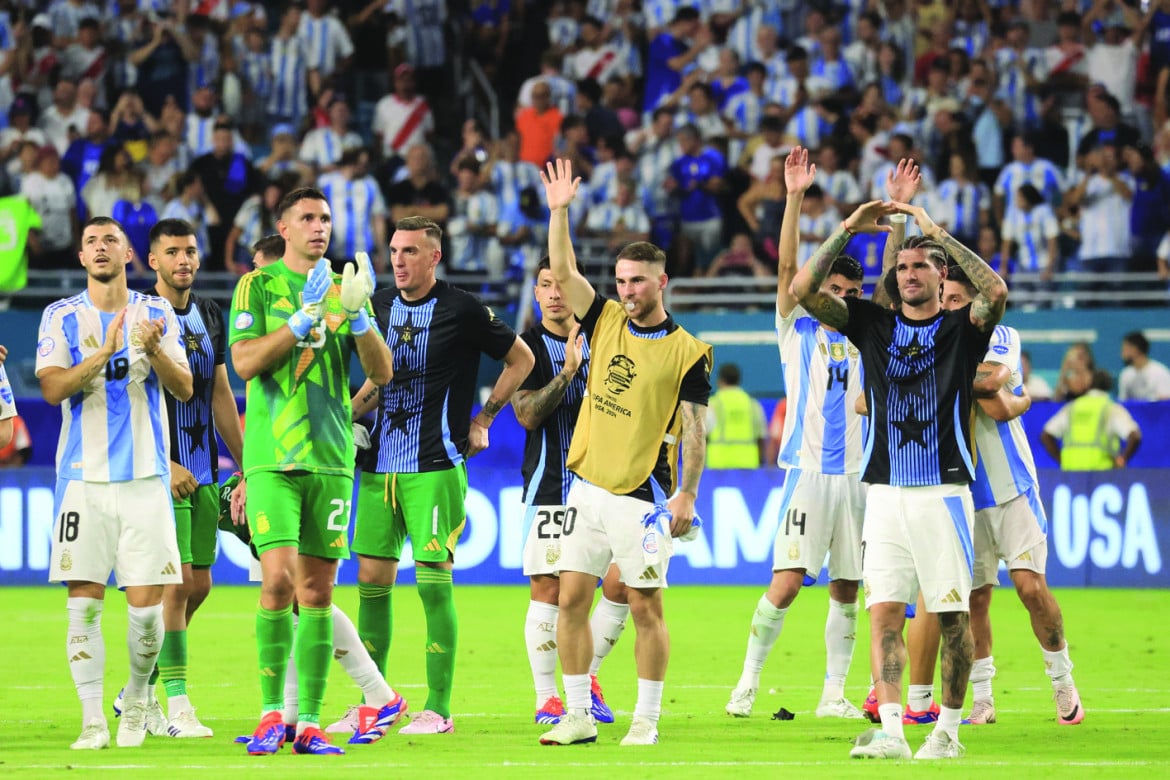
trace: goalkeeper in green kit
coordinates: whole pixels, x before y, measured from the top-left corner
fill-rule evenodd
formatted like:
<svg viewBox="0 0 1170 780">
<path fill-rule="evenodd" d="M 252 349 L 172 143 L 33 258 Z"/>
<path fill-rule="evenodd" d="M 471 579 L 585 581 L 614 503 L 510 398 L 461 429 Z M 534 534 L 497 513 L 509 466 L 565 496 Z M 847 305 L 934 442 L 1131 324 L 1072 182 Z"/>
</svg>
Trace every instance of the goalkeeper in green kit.
<svg viewBox="0 0 1170 780">
<path fill-rule="evenodd" d="M 354 349 L 369 380 L 381 386 L 392 378 L 392 354 L 370 318 L 369 298 L 374 288 L 373 269 L 366 257 L 346 267 L 339 284 L 325 257 L 331 234 L 331 211 L 325 195 L 315 188 L 299 188 L 287 194 L 278 205 L 278 230 L 286 242 L 283 260 L 241 277 L 233 296 L 229 342 L 236 371 L 247 383 L 243 473 L 247 483 L 247 516 L 253 542 L 261 558 L 262 588 L 256 624 L 263 717 L 246 747 L 249 755 L 275 754 L 286 740 L 282 716 L 284 676 L 291 648 L 299 685 L 299 716 L 293 748 L 295 753 L 325 755 L 341 754 L 320 729 L 319 718 L 333 646 L 332 593 L 338 560 L 348 557 L 348 531 L 354 460 L 348 368 Z M 299 623 L 294 646 L 292 604 L 299 603 Z"/>
</svg>

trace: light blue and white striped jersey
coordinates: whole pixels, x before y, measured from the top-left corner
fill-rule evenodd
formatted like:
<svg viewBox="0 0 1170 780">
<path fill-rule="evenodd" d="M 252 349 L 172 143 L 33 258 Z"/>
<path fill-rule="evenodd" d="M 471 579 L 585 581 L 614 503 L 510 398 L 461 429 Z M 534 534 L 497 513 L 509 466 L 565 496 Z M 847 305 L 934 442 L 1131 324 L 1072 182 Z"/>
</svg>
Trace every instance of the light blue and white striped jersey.
<svg viewBox="0 0 1170 780">
<path fill-rule="evenodd" d="M 353 180 L 346 178 L 339 170 L 322 175 L 318 180 L 318 187 L 325 195 L 331 207 L 333 224 L 330 257 L 352 259 L 358 251 L 374 254 L 378 251 L 372 226 L 375 219 L 386 219 L 387 210 L 380 188 L 374 179 L 368 175 Z"/>
<path fill-rule="evenodd" d="M 834 91 L 852 86 L 856 81 L 847 63 L 843 57 L 833 60 L 828 60 L 822 57 L 817 57 L 810 62 L 810 77 L 815 77 L 823 80 Z"/>
<path fill-rule="evenodd" d="M 205 211 L 203 205 L 197 201 L 185 205 L 181 199 L 176 197 L 166 203 L 159 216 L 160 221 L 166 219 L 178 219 L 185 220 L 193 226 L 196 232 L 198 247 L 210 247 L 211 245 L 205 217 Z"/>
<path fill-rule="evenodd" d="M 0 363 L 0 420 L 8 419 L 17 415 L 17 410 L 13 392 L 5 371 L 3 365 Z"/>
<path fill-rule="evenodd" d="M 730 121 L 735 128 L 751 134 L 758 133 L 764 105 L 764 97 L 749 90 L 732 96 L 723 110 L 723 116 Z M 741 157 L 746 146 L 746 140 L 736 138 L 729 141 L 728 159 L 735 161 Z"/>
<path fill-rule="evenodd" d="M 606 202 L 591 207 L 586 218 L 586 228 L 595 233 L 605 233 L 615 230 L 620 225 L 624 230 L 642 233 L 650 233 L 650 223 L 645 211 L 641 205 L 636 202 L 624 207 L 614 202 Z"/>
<path fill-rule="evenodd" d="M 446 0 L 392 0 L 388 5 L 405 23 L 407 34 L 405 38 L 407 60 L 415 67 L 424 68 L 441 67 L 446 60 L 446 47 L 444 35 L 444 26 L 448 15 Z"/>
<path fill-rule="evenodd" d="M 886 186 L 887 178 L 896 168 L 896 161 L 887 160 L 878 165 L 874 170 L 870 179 L 869 200 L 884 200 L 889 198 Z M 926 201 L 935 188 L 935 179 L 932 168 L 918 160 L 921 182 L 919 190 L 912 202 L 914 205 L 926 205 Z M 864 174 L 861 179 L 864 181 Z"/>
<path fill-rule="evenodd" d="M 611 161 L 597 163 L 588 181 L 591 199 L 590 206 L 602 203 L 610 198 L 611 189 L 615 189 L 618 175 L 616 163 Z"/>
<path fill-rule="evenodd" d="M 1015 270 L 1029 272 L 1041 271 L 1047 268 L 1050 260 L 1048 250 L 1048 239 L 1059 237 L 1060 231 L 1059 223 L 1051 207 L 1046 204 L 1041 204 L 1028 211 L 1015 209 L 1005 214 L 1004 222 L 1001 229 L 1003 240 L 1015 242 L 1017 246 Z"/>
<path fill-rule="evenodd" d="M 193 94 L 195 90 L 203 86 L 212 86 L 217 82 L 220 72 L 219 63 L 220 57 L 218 36 L 209 33 L 204 36 L 201 44 L 197 44 L 199 48 L 199 54 L 195 61 L 188 63 L 188 86 L 189 94 Z"/>
<path fill-rule="evenodd" d="M 1005 166 L 995 182 L 994 194 L 1004 199 L 1006 213 L 1016 208 L 1017 189 L 1025 184 L 1032 184 L 1044 197 L 1048 204 L 1055 206 L 1060 204 L 1062 188 L 1062 177 L 1058 168 L 1045 158 L 1036 158 L 1030 163 L 1014 161 Z"/>
<path fill-rule="evenodd" d="M 789 109 L 795 105 L 800 93 L 800 80 L 787 75 L 775 76 L 770 75 L 765 82 L 764 91 L 768 102 L 778 103 Z"/>
<path fill-rule="evenodd" d="M 57 478 L 95 482 L 119 482 L 169 474 L 169 426 L 163 385 L 140 346 L 136 329 L 148 320 L 163 318 L 166 325 L 160 346 L 170 358 L 185 365 L 187 358 L 179 339 L 179 327 L 172 306 L 162 298 L 130 291 L 123 328 L 124 346 L 82 390 L 62 402 L 62 423 L 57 452 Z M 102 312 L 92 303 L 87 291 L 69 298 L 57 301 L 45 309 L 39 329 L 36 364 L 37 375 L 49 367 L 72 368 L 99 350 L 105 338 L 105 331 L 116 315 Z"/>
<path fill-rule="evenodd" d="M 1025 74 L 1029 74 L 1035 79 L 1042 82 L 1046 78 L 1045 67 L 1046 59 L 1042 49 L 1027 48 L 1021 53 L 1007 47 L 997 50 L 995 57 L 997 68 L 1000 72 L 998 96 L 1002 97 L 1011 109 L 1015 120 L 1029 127 L 1038 124 L 1040 117 L 1040 105 L 1036 93 L 1027 91 Z"/>
<path fill-rule="evenodd" d="M 342 22 L 335 16 L 328 14 L 317 19 L 308 13 L 303 13 L 298 26 L 297 35 L 304 44 L 308 59 L 308 68 L 318 70 L 322 76 L 331 75 L 337 68 L 339 62 L 353 54 L 354 49 L 352 41 Z"/>
<path fill-rule="evenodd" d="M 273 93 L 275 81 L 273 75 L 271 54 L 266 51 L 255 52 L 245 49 L 239 53 L 240 71 L 246 87 L 250 92 L 253 98 L 266 106 Z"/>
<path fill-rule="evenodd" d="M 362 138 L 355 132 L 347 131 L 343 136 L 331 127 L 322 127 L 314 129 L 307 133 L 300 146 L 299 159 L 304 162 L 315 166 L 319 169 L 328 168 L 336 165 L 345 151 L 361 147 L 363 143 Z"/>
<path fill-rule="evenodd" d="M 806 234 L 816 236 L 816 240 L 801 240 L 798 249 L 798 266 L 803 266 L 812 256 L 826 239 L 836 230 L 842 219 L 838 211 L 830 205 L 821 215 L 815 216 L 801 213 L 799 220 L 799 229 L 802 236 Z"/>
<path fill-rule="evenodd" d="M 510 161 L 500 159 L 493 162 L 489 178 L 489 183 L 492 191 L 498 200 L 501 209 L 519 206 L 520 194 L 526 189 L 531 188 L 538 193 L 544 193 L 538 166 L 524 160 Z"/>
<path fill-rule="evenodd" d="M 931 212 L 937 222 L 944 225 L 953 234 L 965 237 L 976 237 L 979 231 L 981 215 L 990 208 L 991 199 L 986 184 L 970 182 L 959 184 L 955 179 L 945 179 L 933 193 Z"/>
<path fill-rule="evenodd" d="M 307 90 L 305 73 L 308 68 L 308 60 L 304 42 L 300 37 L 294 36 L 286 39 L 274 37 L 271 42 L 270 52 L 273 87 L 266 106 L 268 113 L 296 123 L 307 113 Z"/>
<path fill-rule="evenodd" d="M 766 25 L 775 28 L 779 33 L 782 29 L 782 18 L 778 8 L 772 4 L 756 5 L 748 12 L 735 21 L 727 35 L 726 45 L 738 54 L 742 64 L 761 59 L 757 41 L 760 28 Z"/>
<path fill-rule="evenodd" d="M 841 333 L 826 330 L 798 304 L 786 319 L 776 313 L 776 329 L 787 402 L 787 407 L 778 462 L 782 468 L 794 468 L 826 474 L 858 474 L 862 461 L 862 419 L 854 410 L 857 399 L 862 393 L 860 353 Z"/>
<path fill-rule="evenodd" d="M 84 18 L 103 19 L 102 12 L 96 4 L 88 2 L 75 6 L 67 0 L 55 0 L 49 8 L 48 13 L 51 22 L 54 35 L 69 38 L 77 38 L 80 23 Z"/>
<path fill-rule="evenodd" d="M 977 457 L 975 480 L 970 484 L 975 509 L 984 509 L 1003 504 L 1031 489 L 1034 495 L 1038 484 L 1035 465 L 1025 431 L 1020 418 L 998 423 L 977 405 L 974 430 Z M 1006 388 L 1016 395 L 1021 395 L 1023 384 L 1019 333 L 1013 328 L 999 324 L 991 337 L 985 361 L 1003 364 L 1013 372 Z M 1042 507 L 1037 515 L 1044 523 L 1044 515 Z"/>
<path fill-rule="evenodd" d="M 251 247 L 266 235 L 275 232 L 275 223 L 266 224 L 262 216 L 262 196 L 258 194 L 247 198 L 238 211 L 233 221 L 233 226 L 241 231 L 237 246 L 237 251 L 241 256 L 251 257 Z"/>
<path fill-rule="evenodd" d="M 493 235 L 471 232 L 476 228 L 484 228 L 496 225 L 501 217 L 499 203 L 492 192 L 484 189 L 467 195 L 455 195 L 453 215 L 448 224 L 452 253 L 450 268 L 460 270 L 484 270 L 489 251 L 499 251 L 490 245 L 498 243 Z"/>
<path fill-rule="evenodd" d="M 813 149 L 819 149 L 823 139 L 828 137 L 832 130 L 831 124 L 810 105 L 806 105 L 794 114 L 786 126 L 785 134 L 797 137 L 803 147 Z"/>
<path fill-rule="evenodd" d="M 216 115 L 211 115 L 206 117 L 202 117 L 195 113 L 188 113 L 185 118 L 185 132 L 183 142 L 192 157 L 198 157 L 213 151 L 213 138 Z"/>
<path fill-rule="evenodd" d="M 670 214 L 673 207 L 672 199 L 662 186 L 669 174 L 669 170 L 674 160 L 681 156 L 677 141 L 672 136 L 662 140 L 652 140 L 646 143 L 639 152 L 636 163 L 639 181 L 648 193 L 647 210 L 652 217 Z"/>
<path fill-rule="evenodd" d="M 840 169 L 831 173 L 818 168 L 815 175 L 815 181 L 827 195 L 839 204 L 860 204 L 864 199 L 859 184 L 851 172 L 845 169 Z"/>
</svg>

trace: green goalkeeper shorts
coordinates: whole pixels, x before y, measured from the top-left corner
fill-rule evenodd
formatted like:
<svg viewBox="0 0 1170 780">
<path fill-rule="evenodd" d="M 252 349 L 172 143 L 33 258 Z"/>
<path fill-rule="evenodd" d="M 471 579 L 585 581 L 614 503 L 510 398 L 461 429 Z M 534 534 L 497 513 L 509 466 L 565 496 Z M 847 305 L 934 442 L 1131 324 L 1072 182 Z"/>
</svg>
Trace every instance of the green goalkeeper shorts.
<svg viewBox="0 0 1170 780">
<path fill-rule="evenodd" d="M 290 546 L 297 547 L 300 554 L 330 559 L 344 559 L 349 557 L 348 532 L 353 483 L 352 475 L 321 474 L 305 471 L 278 472 L 260 471 L 247 476 L 246 512 L 253 543 L 260 554 L 270 549 Z"/>
<path fill-rule="evenodd" d="M 465 501 L 467 490 L 466 465 L 460 464 L 450 469 L 419 473 L 361 473 L 359 478 L 358 503 L 353 549 L 357 554 L 400 561 L 407 535 L 411 540 L 414 561 L 442 563 L 453 559 L 457 541 L 465 525 Z"/>
<path fill-rule="evenodd" d="M 217 523 L 219 512 L 219 491 L 217 485 L 200 485 L 190 496 L 173 500 L 176 534 L 181 563 L 190 564 L 197 569 L 207 569 L 215 562 L 217 547 Z"/>
</svg>

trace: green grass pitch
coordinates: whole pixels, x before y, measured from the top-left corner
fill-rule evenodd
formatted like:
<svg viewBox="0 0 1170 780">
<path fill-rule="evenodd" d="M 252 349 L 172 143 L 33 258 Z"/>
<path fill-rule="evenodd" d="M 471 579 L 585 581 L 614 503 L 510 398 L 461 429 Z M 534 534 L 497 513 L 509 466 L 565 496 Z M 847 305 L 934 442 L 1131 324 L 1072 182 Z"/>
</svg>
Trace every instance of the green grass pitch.
<svg viewBox="0 0 1170 780">
<path fill-rule="evenodd" d="M 274 757 L 249 758 L 231 739 L 254 728 L 259 704 L 253 625 L 256 590 L 244 587 L 216 588 L 193 623 L 190 638 L 190 694 L 203 722 L 216 730 L 212 740 L 183 740 L 149 737 L 143 748 L 81 753 L 67 749 L 80 730 L 80 713 L 64 655 L 65 595 L 61 588 L 4 588 L 0 650 L 0 721 L 5 726 L 0 768 L 2 778 L 251 778 L 524 777 L 671 778 L 816 776 L 829 778 L 940 775 L 955 777 L 1170 777 L 1170 685 L 1165 616 L 1170 613 L 1170 591 L 1059 590 L 1079 689 L 1088 714 L 1080 727 L 1058 727 L 1040 653 L 1027 625 L 1027 616 L 1009 588 L 1000 588 L 994 603 L 997 725 L 962 728 L 967 757 L 943 764 L 913 765 L 850 761 L 851 739 L 868 726 L 860 721 L 818 720 L 813 716 L 824 668 L 823 625 L 827 595 L 823 587 L 806 590 L 789 613 L 783 635 L 766 667 L 753 718 L 733 721 L 722 710 L 739 673 L 751 611 L 763 588 L 675 586 L 666 592 L 666 611 L 673 641 L 658 747 L 622 748 L 617 744 L 629 724 L 636 687 L 633 660 L 634 633 L 631 626 L 602 669 L 601 680 L 618 722 L 601 728 L 597 746 L 540 747 L 522 631 L 528 589 L 519 587 L 457 587 L 460 639 L 454 702 L 456 733 L 450 736 L 403 738 L 394 733 L 373 746 L 352 746 L 345 757 L 327 758 L 293 756 L 287 747 Z M 390 679 L 417 711 L 425 701 L 422 613 L 413 587 L 397 588 Z M 111 590 L 104 616 L 107 653 L 106 702 L 110 704 L 126 677 L 124 598 Z M 868 685 L 868 623 L 863 616 L 847 694 L 860 704 Z M 333 720 L 358 696 L 336 664 L 329 680 L 324 717 Z M 336 601 L 356 618 L 356 588 L 339 588 Z M 772 721 L 769 714 L 783 706 L 797 714 L 793 722 Z M 916 750 L 928 727 L 908 727 L 908 739 Z"/>
</svg>

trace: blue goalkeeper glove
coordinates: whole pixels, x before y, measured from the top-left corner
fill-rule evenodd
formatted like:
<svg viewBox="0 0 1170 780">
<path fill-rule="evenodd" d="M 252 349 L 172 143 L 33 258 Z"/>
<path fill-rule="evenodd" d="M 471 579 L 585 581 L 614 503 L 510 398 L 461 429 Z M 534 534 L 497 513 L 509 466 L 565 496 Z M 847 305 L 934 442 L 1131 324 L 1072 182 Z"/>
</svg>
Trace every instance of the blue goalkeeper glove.
<svg viewBox="0 0 1170 780">
<path fill-rule="evenodd" d="M 333 282 L 330 261 L 322 257 L 308 275 L 305 286 L 302 292 L 302 308 L 290 317 L 287 324 L 300 341 L 304 340 L 320 319 L 320 305 L 331 287 Z"/>
</svg>

